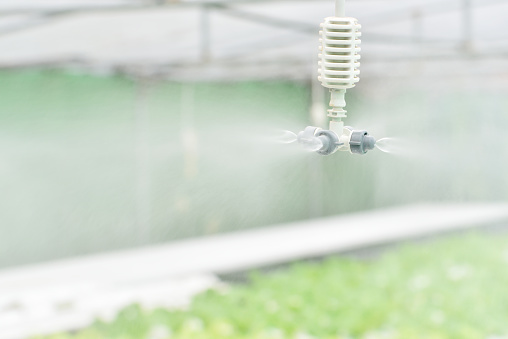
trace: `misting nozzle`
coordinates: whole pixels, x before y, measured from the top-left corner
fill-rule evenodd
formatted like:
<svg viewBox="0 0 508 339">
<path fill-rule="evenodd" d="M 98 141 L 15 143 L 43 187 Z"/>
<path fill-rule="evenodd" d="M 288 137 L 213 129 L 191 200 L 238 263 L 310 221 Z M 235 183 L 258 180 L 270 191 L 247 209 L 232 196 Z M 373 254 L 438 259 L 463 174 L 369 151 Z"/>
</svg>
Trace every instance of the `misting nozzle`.
<svg viewBox="0 0 508 339">
<path fill-rule="evenodd" d="M 307 126 L 305 130 L 298 133 L 297 141 L 309 150 L 314 151 L 322 155 L 328 155 L 332 154 L 337 150 L 339 146 L 344 145 L 339 140 L 339 136 L 332 131 L 326 130 L 317 127 L 311 126 Z"/>
<path fill-rule="evenodd" d="M 351 153 L 360 154 L 364 154 L 371 150 L 375 148 L 376 141 L 374 137 L 370 136 L 367 131 L 352 131 L 349 143 Z"/>
</svg>

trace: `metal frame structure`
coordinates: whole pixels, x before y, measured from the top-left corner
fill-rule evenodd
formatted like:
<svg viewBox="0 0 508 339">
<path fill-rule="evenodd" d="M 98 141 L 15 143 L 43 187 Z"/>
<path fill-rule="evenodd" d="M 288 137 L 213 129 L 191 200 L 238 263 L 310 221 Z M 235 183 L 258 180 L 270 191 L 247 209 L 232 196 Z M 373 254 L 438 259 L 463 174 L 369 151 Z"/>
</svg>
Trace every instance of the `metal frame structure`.
<svg viewBox="0 0 508 339">
<path fill-rule="evenodd" d="M 157 8 L 186 7 L 200 8 L 200 45 L 201 63 L 222 62 L 213 58 L 210 34 L 212 27 L 210 18 L 215 12 L 268 26 L 280 28 L 288 28 L 299 33 L 316 35 L 317 29 L 314 25 L 260 14 L 236 7 L 236 5 L 255 4 L 274 2 L 267 0 L 192 1 L 172 0 L 108 0 L 110 1 L 74 2 L 57 6 L 49 2 L 43 3 L 37 2 L 24 2 L 5 5 L 0 4 L 0 19 L 10 16 L 24 16 L 25 18 L 9 25 L 0 26 L 0 39 L 7 35 L 35 28 L 75 14 L 110 11 L 133 11 Z M 448 58 L 491 57 L 504 57 L 508 54 L 508 50 L 481 54 L 475 51 L 472 39 L 472 32 L 471 21 L 473 8 L 496 5 L 508 0 L 488 0 L 473 4 L 471 0 L 461 0 L 458 4 L 456 1 L 434 2 L 425 5 L 425 7 L 410 11 L 406 10 L 393 10 L 382 13 L 376 18 L 369 19 L 369 25 L 381 26 L 387 23 L 401 22 L 409 20 L 413 22 L 413 36 L 399 35 L 365 34 L 364 40 L 386 44 L 408 45 L 413 44 L 426 45 L 440 43 L 453 47 L 457 52 L 453 55 L 417 55 L 413 57 L 402 57 L 406 60 L 417 59 Z M 422 18 L 457 11 L 461 11 L 463 19 L 462 29 L 463 35 L 463 40 L 443 39 L 424 39 L 422 35 Z M 48 60 L 37 62 L 13 64 L 0 64 L 0 68 L 20 68 L 33 66 L 40 67 L 57 67 L 61 65 L 72 64 L 85 65 L 89 63 L 85 60 L 78 60 L 74 59 Z M 401 58 L 386 57 L 376 57 L 374 61 L 397 61 Z M 123 72 L 131 67 L 124 65 L 110 65 L 119 72 Z M 158 65 L 159 71 L 154 72 L 164 74 L 164 68 L 175 66 L 170 64 Z M 278 2 L 287 2 L 287 0 L 278 0 Z"/>
</svg>

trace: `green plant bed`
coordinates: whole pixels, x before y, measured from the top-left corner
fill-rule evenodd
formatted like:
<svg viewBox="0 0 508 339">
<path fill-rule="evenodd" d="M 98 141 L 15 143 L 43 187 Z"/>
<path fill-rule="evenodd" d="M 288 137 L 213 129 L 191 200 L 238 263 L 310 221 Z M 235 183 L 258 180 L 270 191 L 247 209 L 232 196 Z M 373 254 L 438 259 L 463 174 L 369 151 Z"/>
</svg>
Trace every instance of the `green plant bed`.
<svg viewBox="0 0 508 339">
<path fill-rule="evenodd" d="M 508 333 L 508 236 L 469 234 L 426 243 L 405 245 L 389 251 L 373 261 L 335 257 L 316 263 L 297 263 L 287 269 L 268 274 L 253 273 L 248 284 L 229 287 L 220 291 L 209 291 L 196 297 L 187 310 L 172 311 L 160 309 L 149 311 L 133 305 L 122 311 L 112 323 L 97 322 L 91 328 L 75 334 L 62 334 L 48 337 L 52 339 L 92 339 L 99 338 L 130 339 L 134 338 L 161 339 L 188 339 L 229 338 L 248 339 L 293 338 L 297 339 L 316 338 L 393 338 L 401 339 L 422 338 L 504 338 Z"/>
</svg>

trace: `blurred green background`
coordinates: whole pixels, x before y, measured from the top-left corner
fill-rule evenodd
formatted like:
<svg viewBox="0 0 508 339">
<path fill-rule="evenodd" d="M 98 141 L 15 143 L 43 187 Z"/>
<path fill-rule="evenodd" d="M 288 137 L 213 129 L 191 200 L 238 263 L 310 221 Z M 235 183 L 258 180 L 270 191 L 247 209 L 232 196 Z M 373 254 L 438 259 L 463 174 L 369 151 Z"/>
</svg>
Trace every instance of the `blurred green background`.
<svg viewBox="0 0 508 339">
<path fill-rule="evenodd" d="M 508 184 L 505 161 L 508 151 L 503 139 L 508 115 L 499 113 L 508 109 L 508 98 L 501 89 L 479 88 L 457 80 L 453 86 L 431 86 L 432 79 L 409 82 L 405 79 L 392 79 L 388 84 L 368 79 L 348 95 L 349 125 L 367 129 L 376 137 L 397 137 L 398 148 L 393 155 L 374 151 L 363 157 L 345 154 L 323 157 L 301 151 L 293 145 L 280 144 L 275 140 L 285 128 L 297 132 L 310 123 L 311 84 L 298 82 L 180 83 L 115 76 L 103 77 L 70 72 L 26 70 L 0 72 L 0 117 L 1 121 L 0 200 L 0 267 L 162 242 L 181 238 L 263 226 L 322 216 L 423 201 L 455 201 L 500 200 L 507 196 Z"/>
</svg>

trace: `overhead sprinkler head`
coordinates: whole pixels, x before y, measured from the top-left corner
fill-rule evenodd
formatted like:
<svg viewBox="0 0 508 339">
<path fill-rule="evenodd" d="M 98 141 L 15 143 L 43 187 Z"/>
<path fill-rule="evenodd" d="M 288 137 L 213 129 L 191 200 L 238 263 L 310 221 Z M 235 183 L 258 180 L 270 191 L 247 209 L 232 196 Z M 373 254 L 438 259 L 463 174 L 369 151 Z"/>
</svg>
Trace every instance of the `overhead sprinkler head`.
<svg viewBox="0 0 508 339">
<path fill-rule="evenodd" d="M 318 79 L 324 87 L 330 89 L 330 107 L 328 111 L 329 123 L 329 130 L 324 130 L 310 125 L 297 135 L 297 141 L 308 150 L 317 152 L 322 155 L 329 155 L 339 151 L 348 151 L 354 154 L 365 154 L 376 147 L 376 140 L 365 131 L 361 130 L 355 130 L 350 127 L 344 127 L 343 119 L 347 117 L 345 95 L 347 90 L 355 87 L 359 80 L 361 32 L 361 26 L 355 18 L 345 16 L 345 0 L 336 0 L 336 11 L 334 17 L 329 17 L 321 24 L 318 68 Z"/>
<path fill-rule="evenodd" d="M 320 128 L 312 126 L 307 126 L 305 130 L 298 133 L 297 140 L 305 148 L 310 151 L 314 151 L 321 155 L 329 155 L 334 153 L 337 151 L 349 151 L 353 154 L 365 154 L 369 151 L 375 148 L 376 140 L 365 131 L 361 130 L 354 130 L 350 127 L 344 127 L 343 132 L 339 137 L 334 131 L 328 130 L 324 130 Z"/>
</svg>

